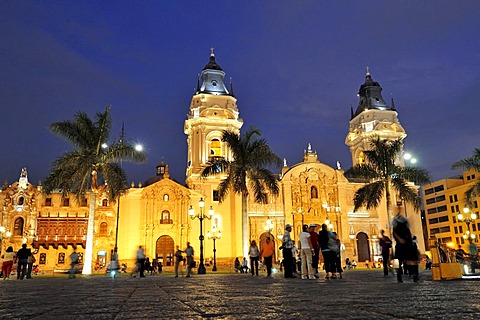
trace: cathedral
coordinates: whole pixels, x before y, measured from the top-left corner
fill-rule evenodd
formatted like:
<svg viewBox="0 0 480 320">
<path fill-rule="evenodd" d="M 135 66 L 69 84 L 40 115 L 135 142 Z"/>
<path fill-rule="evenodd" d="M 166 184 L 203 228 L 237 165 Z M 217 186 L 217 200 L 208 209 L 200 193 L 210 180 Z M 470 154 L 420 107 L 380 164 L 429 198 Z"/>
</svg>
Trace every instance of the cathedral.
<svg viewBox="0 0 480 320">
<path fill-rule="evenodd" d="M 378 245 L 379 229 L 389 230 L 389 218 L 384 199 L 378 208 L 369 210 L 363 209 L 354 212 L 353 198 L 356 190 L 363 186 L 362 182 L 347 179 L 340 164 L 331 167 L 321 162 L 310 144 L 305 149 L 302 162 L 290 166 L 285 159 L 278 177 L 280 191 L 278 195 L 268 195 L 265 203 L 255 203 L 250 196 L 247 204 L 248 220 L 242 221 L 242 197 L 232 192 L 220 203 L 217 188 L 223 176 L 201 177 L 201 172 L 209 161 L 221 158 L 232 161 L 232 154 L 221 139 L 223 130 L 239 133 L 243 123 L 231 83 L 228 89 L 225 83 L 225 73 L 212 52 L 200 75 L 196 91 L 191 100 L 183 131 L 187 137 L 187 163 L 185 184 L 181 184 L 170 178 L 167 164 L 162 162 L 157 165 L 155 175 L 141 184 L 131 186 L 116 202 L 110 203 L 101 186 L 95 198 L 95 219 L 92 262 L 96 272 L 103 272 L 117 243 L 119 260 L 130 267 L 134 265 L 136 251 L 140 245 L 145 249 L 146 256 L 161 263 L 166 267 L 172 266 L 176 247 L 185 248 L 188 241 L 193 245 L 197 262 L 203 245 L 205 262 L 209 265 L 215 255 L 219 268 L 232 268 L 235 257 L 245 257 L 249 240 L 256 240 L 261 247 L 267 236 L 273 237 L 277 250 L 277 258 L 281 258 L 281 239 L 287 223 L 293 225 L 292 237 L 298 241 L 302 224 L 325 224 L 340 237 L 342 259 L 348 258 L 361 262 L 376 261 L 381 257 Z M 11 245 L 16 252 L 24 242 L 32 249 L 41 270 L 52 271 L 68 269 L 68 256 L 76 247 L 80 261 L 84 260 L 90 201 L 89 195 L 78 201 L 75 195 L 64 197 L 60 193 L 44 194 L 40 181 L 36 186 L 29 182 L 27 169 L 23 168 L 19 180 L 10 184 L 6 181 L 0 192 L 0 200 L 3 204 L 0 225 L 1 252 Z M 393 99 L 389 105 L 383 100 L 381 85 L 373 80 L 368 68 L 365 79 L 358 92 L 359 100 L 356 110 L 352 110 L 345 142 L 351 152 L 353 165 L 365 162 L 363 151 L 368 150 L 370 138 L 376 135 L 383 139 L 404 139 L 407 135 L 400 123 Z M 425 250 L 420 214 L 393 193 L 394 211 L 408 212 L 413 234 L 417 235 L 421 253 Z"/>
</svg>

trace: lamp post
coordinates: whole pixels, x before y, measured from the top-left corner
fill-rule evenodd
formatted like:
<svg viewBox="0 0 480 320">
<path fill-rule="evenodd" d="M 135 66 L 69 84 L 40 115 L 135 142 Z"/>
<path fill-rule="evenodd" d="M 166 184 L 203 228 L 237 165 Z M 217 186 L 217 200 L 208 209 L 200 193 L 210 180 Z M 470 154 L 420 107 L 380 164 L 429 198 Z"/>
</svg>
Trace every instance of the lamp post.
<svg viewBox="0 0 480 320">
<path fill-rule="evenodd" d="M 470 224 L 475 220 L 477 219 L 477 215 L 475 212 L 471 212 L 469 208 L 465 206 L 463 209 L 464 214 L 460 213 L 459 213 L 457 217 L 459 221 L 461 221 L 465 222 L 467 226 L 467 230 L 463 236 L 464 239 L 468 239 L 470 246 L 476 237 L 476 235 L 470 231 Z"/>
<path fill-rule="evenodd" d="M 216 260 L 216 240 L 221 238 L 221 234 L 222 235 L 220 230 L 218 230 L 218 232 L 216 227 L 212 227 L 212 230 L 207 232 L 207 238 L 213 240 L 213 252 L 214 254 L 213 267 L 212 271 L 215 272 L 217 271 Z"/>
<path fill-rule="evenodd" d="M 203 233 L 203 220 L 206 219 L 211 219 L 214 213 L 214 211 L 212 207 L 208 210 L 208 216 L 204 214 L 204 206 L 205 204 L 203 198 L 200 198 L 199 203 L 200 212 L 196 215 L 192 205 L 191 204 L 188 212 L 192 220 L 196 219 L 195 218 L 199 219 L 200 223 L 200 234 L 199 238 L 200 242 L 200 261 L 198 269 L 198 274 L 206 274 L 206 269 L 204 264 L 203 247 L 203 242 L 204 238 Z"/>
</svg>

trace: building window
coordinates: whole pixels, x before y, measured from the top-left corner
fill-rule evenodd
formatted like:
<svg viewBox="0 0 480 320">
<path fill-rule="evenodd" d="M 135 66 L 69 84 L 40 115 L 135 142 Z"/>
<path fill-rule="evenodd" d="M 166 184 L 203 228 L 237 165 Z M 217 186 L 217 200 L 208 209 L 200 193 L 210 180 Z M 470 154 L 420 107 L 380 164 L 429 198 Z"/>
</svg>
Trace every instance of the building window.
<svg viewBox="0 0 480 320">
<path fill-rule="evenodd" d="M 81 207 L 87 207 L 87 199 L 85 196 L 81 201 Z"/>
<path fill-rule="evenodd" d="M 455 216 L 452 217 L 453 223 L 454 223 L 458 222 L 457 221 Z"/>
<path fill-rule="evenodd" d="M 103 199 L 102 202 L 102 206 L 104 207 L 108 206 L 108 199 Z"/>
<path fill-rule="evenodd" d="M 23 236 L 24 222 L 23 218 L 21 217 L 17 217 L 19 218 L 15 219 L 14 226 L 13 235 L 16 236 Z"/>
<path fill-rule="evenodd" d="M 58 264 L 65 264 L 65 254 L 64 252 L 60 252 L 58 255 Z"/>
<path fill-rule="evenodd" d="M 219 192 L 218 190 L 213 190 L 212 197 L 213 201 L 218 202 L 220 201 L 220 197 Z"/>
<path fill-rule="evenodd" d="M 456 225 L 454 228 L 454 233 L 457 234 L 458 234 L 458 228 Z"/>
<path fill-rule="evenodd" d="M 108 226 L 106 222 L 102 222 L 100 225 L 99 235 L 104 237 L 107 236 L 108 232 Z"/>
<path fill-rule="evenodd" d="M 52 199 L 53 198 L 49 197 L 45 199 L 45 206 L 52 206 Z"/>
<path fill-rule="evenodd" d="M 173 220 L 171 219 L 170 218 L 170 212 L 166 210 L 164 210 L 161 217 L 160 224 L 173 224 Z"/>
<path fill-rule="evenodd" d="M 463 233 L 463 226 L 459 226 L 459 233 Z"/>
<path fill-rule="evenodd" d="M 449 197 L 450 203 L 454 202 L 453 201 L 453 198 L 451 194 Z"/>
<path fill-rule="evenodd" d="M 441 216 L 443 217 L 439 217 L 438 220 L 440 222 L 444 222 L 449 221 L 449 220 L 448 216 Z"/>
<path fill-rule="evenodd" d="M 68 198 L 64 198 L 63 201 L 63 206 L 65 207 L 69 207 L 70 205 L 70 199 Z"/>
<path fill-rule="evenodd" d="M 39 264 L 46 264 L 46 253 L 40 253 Z"/>
<path fill-rule="evenodd" d="M 220 157 L 221 155 L 221 143 L 219 139 L 217 138 L 215 138 L 211 140 L 210 147 L 210 156 L 213 157 Z"/>
<path fill-rule="evenodd" d="M 168 194 L 164 194 L 163 199 L 165 202 L 169 201 L 169 195 Z"/>
<path fill-rule="evenodd" d="M 78 263 L 83 263 L 83 252 L 79 252 L 77 253 L 78 255 Z"/>
<path fill-rule="evenodd" d="M 311 198 L 314 199 L 318 199 L 318 189 L 314 186 L 312 186 L 311 189 Z"/>
<path fill-rule="evenodd" d="M 477 230 L 477 226 L 474 224 L 472 224 L 472 229 L 475 233 Z"/>
<path fill-rule="evenodd" d="M 444 185 L 439 185 L 441 186 L 438 186 L 434 188 L 434 192 L 437 192 L 444 191 Z"/>
<path fill-rule="evenodd" d="M 472 180 L 476 178 L 476 175 L 474 174 L 472 174 L 471 178 L 472 176 Z"/>
<path fill-rule="evenodd" d="M 454 194 L 454 201 L 457 202 L 458 201 L 458 197 L 457 194 Z"/>
<path fill-rule="evenodd" d="M 17 205 L 21 205 L 20 206 L 24 205 L 24 197 L 19 197 L 17 201 Z"/>
<path fill-rule="evenodd" d="M 447 206 L 445 205 L 443 206 L 437 207 L 437 212 L 440 212 L 447 211 Z"/>
<path fill-rule="evenodd" d="M 434 191 L 434 189 L 432 188 L 427 189 L 425 191 L 425 195 L 428 195 L 433 193 Z"/>
</svg>

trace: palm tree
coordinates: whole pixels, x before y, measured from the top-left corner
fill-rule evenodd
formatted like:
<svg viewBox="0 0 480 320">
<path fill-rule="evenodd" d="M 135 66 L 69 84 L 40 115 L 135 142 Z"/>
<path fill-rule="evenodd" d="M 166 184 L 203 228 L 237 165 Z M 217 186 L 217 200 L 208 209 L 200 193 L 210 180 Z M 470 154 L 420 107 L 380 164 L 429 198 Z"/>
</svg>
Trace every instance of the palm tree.
<svg viewBox="0 0 480 320">
<path fill-rule="evenodd" d="M 248 250 L 248 213 L 247 208 L 249 189 L 253 192 L 255 202 L 261 203 L 265 203 L 267 199 L 266 194 L 267 191 L 274 195 L 278 195 L 279 189 L 276 176 L 266 167 L 273 165 L 280 165 L 281 162 L 279 158 L 269 147 L 266 140 L 258 137 L 262 134 L 259 129 L 249 128 L 245 134 L 241 135 L 228 131 L 223 131 L 222 140 L 232 152 L 233 160 L 217 159 L 209 163 L 204 169 L 202 173 L 203 177 L 220 174 L 225 175 L 218 188 L 220 202 L 224 200 L 227 194 L 231 191 L 242 196 L 242 243 L 244 255 Z"/>
<path fill-rule="evenodd" d="M 417 190 L 407 184 L 409 181 L 422 184 L 426 183 L 430 181 L 429 173 L 424 169 L 413 167 L 406 167 L 398 166 L 395 161 L 402 150 L 403 143 L 400 139 L 396 140 L 382 140 L 378 136 L 371 138 L 370 142 L 372 149 L 364 152 L 366 163 L 356 165 L 345 172 L 346 178 L 356 178 L 367 183 L 355 192 L 354 201 L 354 212 L 363 207 L 369 209 L 378 207 L 384 195 L 386 199 L 387 215 L 389 222 L 392 216 L 392 212 L 391 193 L 392 189 L 396 191 L 400 198 L 413 205 L 415 209 L 419 209 L 421 205 L 421 200 Z"/>
<path fill-rule="evenodd" d="M 471 157 L 460 160 L 456 162 L 452 165 L 452 169 L 456 170 L 457 169 L 474 170 L 480 172 L 480 148 L 475 148 Z M 474 198 L 480 196 L 480 180 L 477 180 L 473 186 L 468 189 L 465 193 L 467 205 L 471 207 L 474 206 L 473 202 Z"/>
<path fill-rule="evenodd" d="M 86 193 L 90 191 L 90 200 L 83 274 L 91 274 L 92 270 L 93 243 L 96 201 L 96 194 L 98 190 L 98 185 L 103 183 L 110 201 L 114 201 L 126 187 L 126 175 L 119 163 L 121 161 L 142 162 L 146 161 L 146 153 L 136 150 L 134 146 L 122 140 L 107 146 L 111 129 L 111 123 L 110 106 L 107 106 L 104 112 L 98 112 L 93 122 L 85 112 L 77 112 L 72 121 L 68 120 L 54 123 L 49 126 L 50 131 L 65 139 L 74 146 L 74 150 L 63 154 L 53 162 L 53 169 L 45 180 L 44 189 L 47 194 L 59 189 L 64 197 L 69 194 L 75 194 L 78 202 L 85 197 Z"/>
</svg>

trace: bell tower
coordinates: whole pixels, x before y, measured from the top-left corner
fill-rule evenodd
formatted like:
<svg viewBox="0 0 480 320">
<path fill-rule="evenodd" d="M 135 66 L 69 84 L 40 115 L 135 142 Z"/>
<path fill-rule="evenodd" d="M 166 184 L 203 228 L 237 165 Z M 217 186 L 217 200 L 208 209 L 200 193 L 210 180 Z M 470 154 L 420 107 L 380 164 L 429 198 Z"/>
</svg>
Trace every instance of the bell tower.
<svg viewBox="0 0 480 320">
<path fill-rule="evenodd" d="M 239 133 L 240 129 L 243 124 L 243 120 L 239 118 L 239 112 L 237 106 L 237 100 L 233 94 L 233 88 L 230 81 L 230 92 L 226 87 L 224 83 L 225 73 L 219 64 L 217 64 L 214 52 L 212 47 L 209 61 L 204 67 L 197 83 L 197 89 L 191 101 L 188 116 L 184 126 L 184 132 L 187 136 L 188 153 L 187 158 L 186 181 L 190 188 L 195 178 L 199 178 L 203 169 L 208 161 L 218 158 L 224 158 L 228 160 L 234 160 L 222 141 L 222 135 L 225 130 Z"/>
<path fill-rule="evenodd" d="M 372 137 L 377 136 L 381 139 L 388 139 L 393 140 L 400 139 L 404 139 L 407 135 L 404 129 L 401 125 L 398 119 L 398 114 L 392 98 L 390 107 L 384 100 L 381 94 L 382 89 L 378 82 L 373 81 L 368 66 L 364 83 L 361 85 L 358 93 L 359 99 L 358 105 L 355 112 L 351 108 L 351 118 L 349 124 L 349 130 L 345 142 L 350 149 L 352 156 L 352 165 L 363 164 L 365 160 L 363 152 L 370 149 L 369 141 Z M 399 160 L 403 166 L 403 158 Z"/>
</svg>

